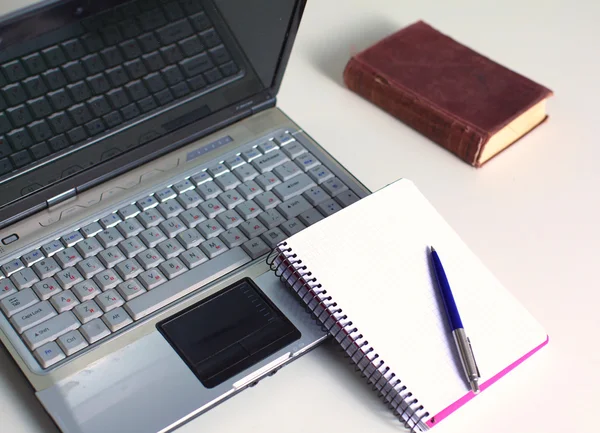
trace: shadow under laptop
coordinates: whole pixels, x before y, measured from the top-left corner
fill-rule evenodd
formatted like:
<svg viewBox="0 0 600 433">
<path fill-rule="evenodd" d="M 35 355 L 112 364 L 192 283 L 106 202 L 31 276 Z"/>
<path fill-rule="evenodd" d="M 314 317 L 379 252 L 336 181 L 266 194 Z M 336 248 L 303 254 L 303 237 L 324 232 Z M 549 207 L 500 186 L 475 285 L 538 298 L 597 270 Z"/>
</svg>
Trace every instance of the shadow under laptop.
<svg viewBox="0 0 600 433">
<path fill-rule="evenodd" d="M 394 22 L 387 20 L 384 16 L 364 19 L 359 20 L 346 26 L 344 32 L 338 32 L 331 38 L 329 43 L 321 43 L 313 45 L 314 51 L 313 62 L 317 68 L 334 81 L 343 86 L 343 72 L 347 63 L 352 56 L 362 51 L 387 36 L 395 32 L 403 26 L 401 23 Z"/>
<path fill-rule="evenodd" d="M 38 431 L 46 433 L 59 433 L 58 429 L 35 396 L 29 384 L 4 347 L 0 345 L 2 348 L 0 351 L 0 387 L 5 389 L 4 393 L 13 399 L 16 407 L 20 413 L 19 420 L 27 420 L 27 425 L 31 426 L 33 431 Z"/>
</svg>

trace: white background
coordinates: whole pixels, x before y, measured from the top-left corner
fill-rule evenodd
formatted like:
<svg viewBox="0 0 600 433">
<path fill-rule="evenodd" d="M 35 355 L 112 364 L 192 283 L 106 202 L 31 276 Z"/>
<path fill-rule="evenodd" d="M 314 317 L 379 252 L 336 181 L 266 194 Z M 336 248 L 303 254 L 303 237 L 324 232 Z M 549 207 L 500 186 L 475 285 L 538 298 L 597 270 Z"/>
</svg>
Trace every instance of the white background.
<svg viewBox="0 0 600 433">
<path fill-rule="evenodd" d="M 485 1 L 395 0 L 310 0 L 279 96 L 279 106 L 373 191 L 401 177 L 412 179 L 476 253 L 547 329 L 551 342 L 541 352 L 434 429 L 438 432 L 593 432 L 600 398 L 600 313 L 600 286 L 598 282 L 600 230 L 600 150 L 597 102 L 600 92 L 600 32 L 597 22 L 600 12 L 600 3 L 592 1 L 524 0 Z M 556 93 L 549 103 L 550 121 L 479 170 L 472 168 L 343 87 L 342 70 L 350 55 L 419 18 L 497 61 L 551 88 Z M 252 431 L 271 432 L 398 432 L 381 405 L 332 347 L 322 347 L 180 429 L 180 433 Z M 5 352 L 0 352 L 0 431 L 15 433 L 57 431 Z M 0 0 L 0 9 L 8 10 L 24 4 L 20 0 Z"/>
</svg>

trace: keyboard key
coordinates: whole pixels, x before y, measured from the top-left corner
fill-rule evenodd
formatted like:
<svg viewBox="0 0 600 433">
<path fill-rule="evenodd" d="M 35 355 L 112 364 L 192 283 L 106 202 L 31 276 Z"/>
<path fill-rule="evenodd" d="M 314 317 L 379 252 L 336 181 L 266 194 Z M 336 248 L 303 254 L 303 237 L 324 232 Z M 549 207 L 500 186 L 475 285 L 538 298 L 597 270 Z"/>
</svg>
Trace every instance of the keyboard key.
<svg viewBox="0 0 600 433">
<path fill-rule="evenodd" d="M 169 89 L 164 89 L 154 95 L 155 99 L 159 105 L 165 105 L 169 103 L 175 99 Z"/>
<path fill-rule="evenodd" d="M 12 281 L 19 291 L 30 287 L 35 283 L 39 281 L 39 278 L 31 268 L 27 268 L 16 271 L 18 272 L 13 273 L 10 277 Z"/>
<path fill-rule="evenodd" d="M 53 317 L 31 328 L 23 334 L 23 338 L 31 350 L 35 349 L 50 341 L 54 340 L 60 336 L 80 327 L 80 323 L 71 311 L 66 311 L 66 312 Z"/>
<path fill-rule="evenodd" d="M 275 248 L 279 242 L 281 242 L 287 238 L 287 235 L 283 231 L 278 228 L 274 228 L 264 233 L 261 237 L 270 248 Z"/>
<path fill-rule="evenodd" d="M 50 301 L 58 313 L 62 313 L 70 310 L 76 305 L 80 303 L 71 290 L 67 290 L 56 294 L 50 298 Z"/>
<path fill-rule="evenodd" d="M 103 230 L 102 229 L 102 227 L 97 222 L 93 222 L 84 227 L 80 230 L 83 235 L 87 238 L 91 237 Z"/>
<path fill-rule="evenodd" d="M 246 163 L 238 166 L 232 171 L 242 182 L 246 182 L 252 180 L 259 175 L 255 168 L 251 165 Z"/>
<path fill-rule="evenodd" d="M 0 134 L 3 134 L 11 130 L 12 126 L 5 113 L 0 113 Z M 0 157 L 4 157 L 8 155 L 12 152 L 7 143 L 2 140 L 0 143 Z"/>
<path fill-rule="evenodd" d="M 200 32 L 207 29 L 211 27 L 212 24 L 204 12 L 200 12 L 189 17 L 190 20 L 196 31 Z M 196 2 L 193 0 L 187 0 L 187 4 L 193 4 Z"/>
<path fill-rule="evenodd" d="M 63 73 L 60 69 L 56 68 L 55 69 L 51 69 L 43 73 L 42 76 L 45 80 L 50 90 L 56 90 L 61 88 L 67 85 L 67 81 Z"/>
<path fill-rule="evenodd" d="M 65 355 L 59 347 L 55 341 L 51 341 L 34 351 L 34 355 L 39 362 L 43 368 L 48 368 L 61 360 L 65 358 Z"/>
<path fill-rule="evenodd" d="M 79 320 L 84 324 L 92 320 L 101 316 L 102 315 L 102 311 L 98 305 L 92 300 L 88 300 L 74 307 L 73 311 Z"/>
<path fill-rule="evenodd" d="M 108 102 L 104 96 L 98 96 L 93 98 L 92 98 L 87 102 L 88 106 L 96 117 L 100 117 L 110 112 L 111 112 L 111 108 Z"/>
<path fill-rule="evenodd" d="M 160 47 L 160 43 L 153 32 L 149 32 L 139 36 L 137 39 L 143 51 L 147 53 L 148 52 L 156 50 Z M 114 63 L 117 64 L 119 63 Z"/>
<path fill-rule="evenodd" d="M 255 180 L 265 191 L 269 191 L 277 185 L 281 184 L 281 180 L 277 176 L 272 173 L 266 173 L 258 176 Z"/>
<path fill-rule="evenodd" d="M 94 298 L 102 292 L 95 282 L 90 280 L 91 281 L 86 281 L 79 283 L 73 287 L 73 291 L 79 300 L 83 302 L 90 300 Z"/>
<path fill-rule="evenodd" d="M 194 247 L 180 255 L 180 258 L 187 268 L 191 269 L 203 263 L 209 259 L 205 255 L 198 247 Z"/>
<path fill-rule="evenodd" d="M 114 111 L 102 117 L 107 126 L 110 128 L 117 126 L 123 122 L 123 119 L 121 115 L 118 111 Z"/>
<path fill-rule="evenodd" d="M 9 108 L 6 112 L 7 115 L 14 127 L 18 127 L 22 126 L 31 122 L 33 119 L 27 108 L 22 104 L 15 107 Z M 11 135 L 9 133 L 9 141 Z"/>
<path fill-rule="evenodd" d="M 199 209 L 195 208 L 188 209 L 190 210 L 185 211 L 179 215 L 180 220 L 189 228 L 193 228 L 206 219 L 204 215 Z"/>
<path fill-rule="evenodd" d="M 104 292 L 117 286 L 122 281 L 115 271 L 111 269 L 106 270 L 101 272 L 94 277 L 94 280 L 100 289 Z"/>
<path fill-rule="evenodd" d="M 144 31 L 147 31 L 155 29 L 166 24 L 166 20 L 163 11 L 157 8 L 143 13 L 138 17 Z"/>
<path fill-rule="evenodd" d="M 166 86 L 165 82 L 159 73 L 154 72 L 144 77 L 143 81 L 145 85 L 150 91 L 151 93 L 155 93 L 159 91 L 164 89 Z"/>
<path fill-rule="evenodd" d="M 66 113 L 64 112 L 59 112 L 52 115 L 48 118 L 48 120 L 51 126 L 56 133 L 60 133 L 64 132 L 68 130 L 72 127 L 72 124 Z"/>
<path fill-rule="evenodd" d="M 295 160 L 296 162 L 305 172 L 321 164 L 312 154 L 308 153 L 302 155 Z"/>
<path fill-rule="evenodd" d="M 61 269 L 56 261 L 52 258 L 48 258 L 42 260 L 38 262 L 33 265 L 33 269 L 36 273 L 40 279 L 45 279 L 54 275 Z"/>
<path fill-rule="evenodd" d="M 199 38 L 195 35 L 192 36 L 179 41 L 178 44 L 184 53 L 186 57 L 190 57 L 203 51 L 204 51 L 204 47 L 202 43 Z"/>
<path fill-rule="evenodd" d="M 239 227 L 246 236 L 251 239 L 258 236 L 268 230 L 257 218 L 253 218 L 249 220 L 242 223 Z"/>
<path fill-rule="evenodd" d="M 5 75 L 10 82 L 16 82 L 24 79 L 27 75 L 27 73 L 23 66 L 19 60 L 15 60 L 5 64 L 1 67 Z"/>
<path fill-rule="evenodd" d="M 180 243 L 186 250 L 196 246 L 200 244 L 201 242 L 205 240 L 196 229 L 191 228 L 184 231 L 177 236 L 177 239 Z"/>
<path fill-rule="evenodd" d="M 146 271 L 157 266 L 164 261 L 163 257 L 153 248 L 147 250 L 136 256 L 137 261 L 143 266 Z"/>
<path fill-rule="evenodd" d="M 172 86 L 184 80 L 183 76 L 177 65 L 172 65 L 163 69 L 161 72 L 164 79 L 170 86 Z"/>
<path fill-rule="evenodd" d="M 4 275 L 9 276 L 18 271 L 24 268 L 25 266 L 23 263 L 20 259 L 15 259 L 9 262 L 8 262 L 0 267 L 0 269 Z"/>
<path fill-rule="evenodd" d="M 204 200 L 208 200 L 218 196 L 218 195 L 224 191 L 213 181 L 208 181 L 203 183 L 198 186 L 197 191 L 202 197 Z"/>
<path fill-rule="evenodd" d="M 304 225 L 309 226 L 323 219 L 324 219 L 323 215 L 316 209 L 313 208 L 298 215 L 298 218 Z"/>
<path fill-rule="evenodd" d="M 132 258 L 134 257 L 147 248 L 136 235 L 124 241 L 119 244 L 119 247 L 124 254 L 128 258 Z"/>
<path fill-rule="evenodd" d="M 12 294 L 17 292 L 17 290 L 13 283 L 8 279 L 2 278 L 4 279 L 0 279 L 0 299 L 2 299 Z"/>
<path fill-rule="evenodd" d="M 146 75 L 148 71 L 141 59 L 135 59 L 124 63 L 124 66 L 128 73 L 131 78 L 136 79 Z"/>
<path fill-rule="evenodd" d="M 204 75 L 205 79 L 210 83 L 214 83 L 222 79 L 223 77 L 219 69 L 215 68 L 205 71 Z"/>
<path fill-rule="evenodd" d="M 90 237 L 76 244 L 75 248 L 76 248 L 83 258 L 87 258 L 95 255 L 102 250 L 102 247 L 97 239 L 93 237 Z"/>
<path fill-rule="evenodd" d="M 303 173 L 273 188 L 273 192 L 283 201 L 288 200 L 301 194 L 317 184 L 307 175 Z"/>
<path fill-rule="evenodd" d="M 168 238 L 172 238 L 181 232 L 185 230 L 186 227 L 182 221 L 178 217 L 173 217 L 163 222 L 159 225 L 160 229 L 165 233 Z"/>
<path fill-rule="evenodd" d="M 190 88 L 195 91 L 199 90 L 207 86 L 206 80 L 204 79 L 202 75 L 198 75 L 196 76 L 188 79 L 187 82 Z"/>
<path fill-rule="evenodd" d="M 307 172 L 309 176 L 319 184 L 320 184 L 334 177 L 333 173 L 325 167 L 321 165 L 318 166 L 311 169 Z"/>
<path fill-rule="evenodd" d="M 237 189 L 245 199 L 249 200 L 260 194 L 262 190 L 255 181 L 250 180 L 239 186 Z"/>
<path fill-rule="evenodd" d="M 301 173 L 300 169 L 295 163 L 290 161 L 283 164 L 275 168 L 274 173 L 284 182 L 296 176 Z"/>
<path fill-rule="evenodd" d="M 147 112 L 151 111 L 158 107 L 158 106 L 153 96 L 148 96 L 138 101 L 137 103 L 142 112 L 146 113 Z"/>
<path fill-rule="evenodd" d="M 266 210 L 274 208 L 282 202 L 272 191 L 268 191 L 257 195 L 254 199 L 257 204 L 264 210 Z"/>
<path fill-rule="evenodd" d="M 140 275 L 138 279 L 141 283 L 147 290 L 151 290 L 166 282 L 167 280 L 165 276 L 157 269 L 152 269 L 145 272 Z"/>
<path fill-rule="evenodd" d="M 214 68 L 214 64 L 210 58 L 206 53 L 201 53 L 194 56 L 187 58 L 179 63 L 185 76 L 189 78 Z"/>
<path fill-rule="evenodd" d="M 109 69 L 105 71 L 106 75 L 113 86 L 116 87 L 121 86 L 129 81 L 129 77 L 125 71 L 121 66 L 116 66 L 116 67 Z"/>
<path fill-rule="evenodd" d="M 151 208 L 142 212 L 136 217 L 141 224 L 146 228 L 154 227 L 161 223 L 160 222 L 164 221 L 164 218 L 159 211 L 155 208 Z"/>
<path fill-rule="evenodd" d="M 21 291 L 12 295 L 6 296 L 0 301 L 0 308 L 9 319 L 13 315 L 22 311 L 34 304 L 38 303 L 39 300 L 31 288 L 21 290 Z"/>
<path fill-rule="evenodd" d="M 125 20 L 119 23 L 120 30 L 124 38 L 133 38 L 143 32 L 140 27 L 133 17 Z"/>
<path fill-rule="evenodd" d="M 77 263 L 82 260 L 82 258 L 74 247 L 69 247 L 57 253 L 54 257 L 59 264 L 63 269 L 73 266 Z"/>
<path fill-rule="evenodd" d="M 59 46 L 55 46 L 42 50 L 42 54 L 47 63 L 51 67 L 55 67 L 60 65 L 66 62 L 66 58 L 63 52 Z"/>
<path fill-rule="evenodd" d="M 232 228 L 222 233 L 219 237 L 225 244 L 229 248 L 233 248 L 242 244 L 249 239 L 237 228 Z"/>
<path fill-rule="evenodd" d="M 200 186 L 201 184 L 212 180 L 210 176 L 206 171 L 202 171 L 202 172 L 196 174 L 190 177 L 192 181 L 196 186 Z"/>
<path fill-rule="evenodd" d="M 22 256 L 21 259 L 22 263 L 26 266 L 29 267 L 33 264 L 43 259 L 44 257 L 43 253 L 38 249 L 36 249 Z"/>
<path fill-rule="evenodd" d="M 259 157 L 263 155 L 255 148 L 253 148 L 246 151 L 242 152 L 242 157 L 248 162 L 250 162 Z"/>
<path fill-rule="evenodd" d="M 128 301 L 140 295 L 146 291 L 137 279 L 132 279 L 122 283 L 117 286 L 117 289 L 125 301 Z"/>
<path fill-rule="evenodd" d="M 286 220 L 277 210 L 273 209 L 269 209 L 258 216 L 258 218 L 268 229 L 272 229 L 280 224 Z"/>
<path fill-rule="evenodd" d="M 47 300 L 56 293 L 62 290 L 61 286 L 57 283 L 55 279 L 50 277 L 34 284 L 33 289 L 37 295 L 41 300 Z"/>
<path fill-rule="evenodd" d="M 358 201 L 359 197 L 353 192 L 349 190 L 345 190 L 347 191 L 342 192 L 337 195 L 336 195 L 335 199 L 342 207 L 346 207 Z"/>
<path fill-rule="evenodd" d="M 144 230 L 144 227 L 140 224 L 138 220 L 134 218 L 130 218 L 129 220 L 121 222 L 117 226 L 117 228 L 125 238 L 129 238 L 138 234 Z"/>
<path fill-rule="evenodd" d="M 279 148 L 274 142 L 269 140 L 269 141 L 264 142 L 259 144 L 257 147 L 263 154 L 279 149 Z"/>
<path fill-rule="evenodd" d="M 115 268 L 117 272 L 124 281 L 134 278 L 144 270 L 140 264 L 134 259 L 129 259 L 125 261 L 118 264 Z"/>
<path fill-rule="evenodd" d="M 226 50 L 223 44 L 221 44 L 209 50 L 210 55 L 217 65 L 221 65 L 228 62 L 231 58 L 229 54 Z"/>
<path fill-rule="evenodd" d="M 95 298 L 95 302 L 101 307 L 104 312 L 110 311 L 123 305 L 124 301 L 122 297 L 118 294 L 116 290 L 110 289 L 102 294 Z"/>
<path fill-rule="evenodd" d="M 48 257 L 50 257 L 58 252 L 64 248 L 63 244 L 59 241 L 57 240 L 44 245 L 41 247 L 42 251 Z"/>
<path fill-rule="evenodd" d="M 125 58 L 129 60 L 139 58 L 142 54 L 142 51 L 139 45 L 135 39 L 130 39 L 119 44 L 119 46 L 125 56 Z M 128 68 L 127 63 L 125 63 L 125 67 Z M 142 63 L 139 59 L 136 61 Z"/>
<path fill-rule="evenodd" d="M 162 272 L 169 280 L 174 278 L 178 276 L 187 271 L 187 267 L 177 258 L 173 258 L 169 260 L 160 264 L 159 268 Z"/>
<path fill-rule="evenodd" d="M 99 34 L 95 33 L 87 33 L 81 37 L 81 40 L 87 50 L 87 52 L 94 53 L 101 50 L 104 46 L 104 43 L 101 38 Z"/>
<path fill-rule="evenodd" d="M 224 231 L 223 227 L 214 219 L 210 219 L 205 221 L 198 225 L 197 229 L 202 235 L 205 239 L 209 239 L 217 236 Z"/>
<path fill-rule="evenodd" d="M 18 83 L 4 87 L 2 90 L 3 96 L 10 106 L 13 106 L 21 103 L 27 100 L 27 95 L 23 87 Z"/>
<path fill-rule="evenodd" d="M 215 198 L 212 198 L 200 204 L 198 207 L 204 214 L 208 218 L 213 218 L 222 212 L 226 210 L 225 206 L 223 206 L 221 202 Z"/>
<path fill-rule="evenodd" d="M 39 53 L 35 53 L 22 58 L 22 60 L 30 74 L 35 75 L 33 74 L 38 74 L 46 70 L 46 65 L 43 59 Z"/>
<path fill-rule="evenodd" d="M 224 76 L 227 77 L 234 75 L 238 70 L 237 66 L 232 61 L 226 63 L 219 66 L 220 73 Z"/>
<path fill-rule="evenodd" d="M 111 268 L 125 259 L 124 255 L 118 247 L 112 247 L 100 252 L 97 256 L 102 263 L 106 268 Z"/>
<path fill-rule="evenodd" d="M 229 210 L 218 215 L 216 219 L 221 225 L 225 229 L 233 228 L 243 222 L 242 217 L 234 210 Z"/>
<path fill-rule="evenodd" d="M 302 195 L 314 206 L 315 206 L 330 198 L 330 196 L 320 187 L 314 186 L 307 191 Z"/>
<path fill-rule="evenodd" d="M 1 176 L 7 173 L 10 173 L 14 168 L 11 161 L 7 158 L 1 158 L 0 161 L 0 176 Z"/>
<path fill-rule="evenodd" d="M 31 98 L 35 98 L 45 94 L 48 90 L 45 84 L 42 80 L 40 76 L 35 76 L 27 79 L 22 82 L 27 92 Z"/>
<path fill-rule="evenodd" d="M 274 137 L 273 141 L 280 146 L 285 146 L 286 144 L 294 142 L 295 140 L 288 132 L 284 132 L 279 134 Z"/>
<path fill-rule="evenodd" d="M 86 136 L 81 127 L 79 127 L 67 132 L 68 138 L 63 133 L 53 138 L 49 142 L 51 148 L 55 151 L 61 150 L 70 146 L 70 143 L 76 143 L 86 138 Z"/>
<path fill-rule="evenodd" d="M 145 245 L 149 248 L 153 248 L 161 242 L 167 239 L 166 235 L 157 227 L 152 227 L 140 233 L 139 237 Z"/>
<path fill-rule="evenodd" d="M 85 126 L 87 133 L 91 136 L 93 136 L 103 132 L 105 129 L 105 127 L 101 119 L 95 119 L 85 124 Z"/>
<path fill-rule="evenodd" d="M 54 277 L 64 290 L 70 289 L 72 287 L 76 284 L 84 280 L 81 275 L 75 268 L 71 267 L 72 268 L 67 268 L 56 273 Z"/>
<path fill-rule="evenodd" d="M 236 187 L 241 184 L 240 180 L 231 172 L 226 172 L 221 175 L 215 179 L 215 183 L 224 191 L 230 190 Z"/>
<path fill-rule="evenodd" d="M 158 205 L 158 202 L 154 197 L 150 196 L 149 197 L 139 200 L 135 204 L 143 211 L 147 210 L 154 207 Z"/>
<path fill-rule="evenodd" d="M 194 33 L 194 32 L 188 20 L 186 19 L 182 19 L 156 30 L 159 40 L 165 45 L 167 45 L 182 39 L 189 36 Z"/>
<path fill-rule="evenodd" d="M 97 257 L 91 257 L 78 263 L 76 267 L 81 274 L 85 279 L 89 279 L 101 271 L 104 270 L 104 266 L 100 262 Z"/>
<path fill-rule="evenodd" d="M 123 308 L 115 308 L 101 317 L 104 322 L 112 332 L 116 332 L 134 321 L 131 318 L 125 311 Z"/>
<path fill-rule="evenodd" d="M 293 218 L 303 212 L 313 207 L 303 196 L 298 196 L 288 201 L 284 202 L 277 206 L 277 210 L 287 219 Z"/>
<path fill-rule="evenodd" d="M 335 200 L 331 199 L 328 200 L 322 203 L 317 206 L 318 209 L 323 215 L 328 216 L 333 214 L 342 209 L 342 208 Z"/>
<path fill-rule="evenodd" d="M 158 205 L 156 209 L 161 213 L 164 218 L 171 218 L 180 214 L 184 210 L 177 200 L 173 199 L 170 199 Z"/>
<path fill-rule="evenodd" d="M 76 125 L 84 125 L 92 119 L 92 116 L 88 108 L 85 104 L 77 104 L 70 107 L 67 111 L 71 118 Z"/>
<path fill-rule="evenodd" d="M 170 87 L 170 89 L 175 98 L 180 98 L 190 93 L 190 90 L 186 82 L 180 82 L 174 86 Z"/>
<path fill-rule="evenodd" d="M 108 92 L 107 95 L 108 98 L 114 108 L 119 108 L 127 106 L 131 102 L 123 89 L 124 88 L 117 88 Z M 121 112 L 124 118 L 128 120 L 139 115 L 139 111 L 136 109 L 132 111 L 130 108 Z"/>
<path fill-rule="evenodd" d="M 123 220 L 134 217 L 135 216 L 140 213 L 140 212 L 139 208 L 135 205 L 133 203 L 122 208 L 117 211 L 117 215 Z"/>
<path fill-rule="evenodd" d="M 305 228 L 304 224 L 301 223 L 298 218 L 292 218 L 291 220 L 285 221 L 279 226 L 288 236 L 292 236 L 300 231 Z"/>
<path fill-rule="evenodd" d="M 259 238 L 249 240 L 242 245 L 243 248 L 248 254 L 252 259 L 255 259 L 271 251 L 271 250 L 268 246 L 263 240 Z"/>
<path fill-rule="evenodd" d="M 57 339 L 58 344 L 65 354 L 69 356 L 83 349 L 88 346 L 88 344 L 79 331 L 75 330 L 67 333 L 63 335 Z M 41 348 L 37 350 L 44 350 Z"/>
<path fill-rule="evenodd" d="M 11 319 L 11 323 L 20 334 L 52 317 L 56 316 L 57 314 L 54 308 L 46 300 L 33 305 L 15 315 Z"/>
<path fill-rule="evenodd" d="M 110 331 L 101 319 L 96 318 L 88 322 L 81 326 L 80 330 L 83 335 L 90 344 L 94 343 L 109 335 L 110 335 Z"/>
<path fill-rule="evenodd" d="M 241 204 L 236 207 L 236 211 L 241 215 L 243 219 L 247 220 L 256 217 L 263 210 L 252 200 L 241 203 Z M 234 211 L 228 211 L 218 216 L 218 219 L 225 215 L 229 212 L 236 212 Z M 231 226 L 227 226 L 226 229 L 236 225 L 240 222 L 235 220 L 236 224 Z"/>
<path fill-rule="evenodd" d="M 86 78 L 86 73 L 80 61 L 74 61 L 66 64 L 61 67 L 68 81 L 72 83 L 82 80 Z"/>
<path fill-rule="evenodd" d="M 219 201 L 223 204 L 226 209 L 232 209 L 236 207 L 236 206 L 244 201 L 243 197 L 235 190 L 224 192 L 218 196 Z"/>
<path fill-rule="evenodd" d="M 61 44 L 63 50 L 71 60 L 77 59 L 85 55 L 85 50 L 79 39 L 72 39 Z"/>
<path fill-rule="evenodd" d="M 212 259 L 225 252 L 229 249 L 228 248 L 219 237 L 212 239 L 203 242 L 200 247 L 204 253 L 208 256 L 209 259 Z"/>
<path fill-rule="evenodd" d="M 348 190 L 347 186 L 342 182 L 338 179 L 334 177 L 334 178 L 329 179 L 321 184 L 321 187 L 330 195 L 334 197 L 344 191 Z"/>
<path fill-rule="evenodd" d="M 42 142 L 35 145 L 30 148 L 30 152 L 36 160 L 40 159 L 47 156 L 51 153 L 50 149 L 46 143 Z"/>
<path fill-rule="evenodd" d="M 123 38 L 119 30 L 116 26 L 112 25 L 108 25 L 101 28 L 100 32 L 107 46 L 108 45 L 115 45 L 124 39 Z"/>
<path fill-rule="evenodd" d="M 186 191 L 178 196 L 177 201 L 181 204 L 184 209 L 188 210 L 197 206 L 203 201 L 196 191 L 190 190 L 192 191 Z"/>
<path fill-rule="evenodd" d="M 114 226 L 103 231 L 96 235 L 96 238 L 104 248 L 108 248 L 116 245 L 120 242 L 124 240 L 124 238 Z"/>
</svg>

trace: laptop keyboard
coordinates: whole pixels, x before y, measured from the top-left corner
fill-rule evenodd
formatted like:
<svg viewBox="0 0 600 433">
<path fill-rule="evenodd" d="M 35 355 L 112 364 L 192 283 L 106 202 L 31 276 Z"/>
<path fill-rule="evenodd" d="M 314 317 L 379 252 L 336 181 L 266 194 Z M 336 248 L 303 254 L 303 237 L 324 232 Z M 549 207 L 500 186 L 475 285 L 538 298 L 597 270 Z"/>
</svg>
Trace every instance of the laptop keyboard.
<svg viewBox="0 0 600 433">
<path fill-rule="evenodd" d="M 130 2 L 74 25 L 68 39 L 3 63 L 0 68 L 0 177 L 72 146 L 79 146 L 90 140 L 111 132 L 200 91 L 205 92 L 236 74 L 239 70 L 208 17 L 197 1 L 176 1 L 162 2 L 140 0 Z"/>
<path fill-rule="evenodd" d="M 81 227 L 74 227 L 72 232 L 37 247 L 21 257 L 0 265 L 0 309 L 44 369 L 87 348 L 104 342 L 114 333 L 127 327 L 190 293 L 193 284 L 210 282 L 269 252 L 277 243 L 358 200 L 358 196 L 289 133 L 280 133 L 258 145 L 247 145 L 229 159 L 217 161 L 189 177 L 180 179 Z"/>
</svg>

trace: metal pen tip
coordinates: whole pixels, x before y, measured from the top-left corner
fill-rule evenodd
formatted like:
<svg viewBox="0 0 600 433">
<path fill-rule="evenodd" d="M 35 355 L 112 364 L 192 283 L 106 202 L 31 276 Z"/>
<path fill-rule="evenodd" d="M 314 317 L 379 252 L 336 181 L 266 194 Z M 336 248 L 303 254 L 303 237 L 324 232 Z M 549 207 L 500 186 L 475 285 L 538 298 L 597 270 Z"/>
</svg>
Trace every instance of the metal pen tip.
<svg viewBox="0 0 600 433">
<path fill-rule="evenodd" d="M 477 379 L 472 379 L 470 382 L 471 390 L 472 388 L 473 393 L 478 394 L 480 391 L 479 385 Z"/>
</svg>

